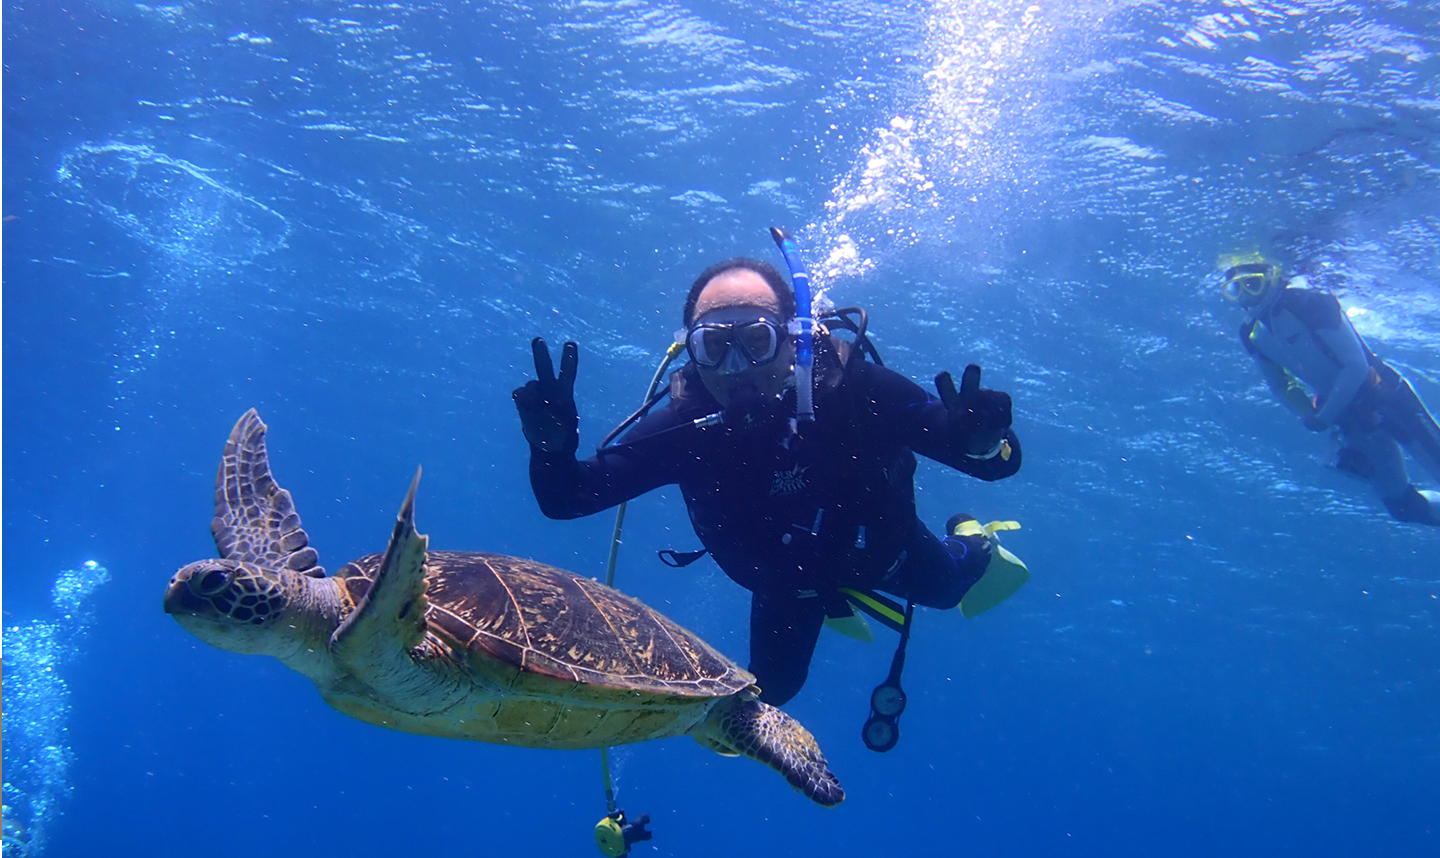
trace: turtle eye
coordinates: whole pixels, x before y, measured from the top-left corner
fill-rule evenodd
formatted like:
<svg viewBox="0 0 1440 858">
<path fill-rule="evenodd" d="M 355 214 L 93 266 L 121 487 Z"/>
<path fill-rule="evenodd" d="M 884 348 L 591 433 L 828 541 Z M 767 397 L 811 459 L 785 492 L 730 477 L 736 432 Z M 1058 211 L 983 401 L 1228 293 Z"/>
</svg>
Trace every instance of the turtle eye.
<svg viewBox="0 0 1440 858">
<path fill-rule="evenodd" d="M 195 577 L 190 580 L 190 589 L 198 595 L 205 597 L 213 596 L 225 590 L 230 584 L 230 573 L 224 569 L 210 569 Z"/>
</svg>

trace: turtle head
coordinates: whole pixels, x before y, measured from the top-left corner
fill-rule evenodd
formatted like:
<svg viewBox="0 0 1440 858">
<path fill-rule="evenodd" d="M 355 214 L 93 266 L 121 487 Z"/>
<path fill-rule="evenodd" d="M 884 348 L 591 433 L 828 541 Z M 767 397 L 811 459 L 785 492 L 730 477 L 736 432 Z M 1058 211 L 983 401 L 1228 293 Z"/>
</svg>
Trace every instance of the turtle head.
<svg viewBox="0 0 1440 858">
<path fill-rule="evenodd" d="M 249 654 L 276 654 L 289 648 L 277 629 L 292 627 L 281 622 L 288 613 L 290 598 L 285 576 L 295 576 L 293 572 L 266 569 L 251 563 L 225 559 L 213 559 L 192 563 L 182 568 L 171 578 L 164 597 L 164 609 L 188 631 L 211 645 L 230 651 Z"/>
</svg>

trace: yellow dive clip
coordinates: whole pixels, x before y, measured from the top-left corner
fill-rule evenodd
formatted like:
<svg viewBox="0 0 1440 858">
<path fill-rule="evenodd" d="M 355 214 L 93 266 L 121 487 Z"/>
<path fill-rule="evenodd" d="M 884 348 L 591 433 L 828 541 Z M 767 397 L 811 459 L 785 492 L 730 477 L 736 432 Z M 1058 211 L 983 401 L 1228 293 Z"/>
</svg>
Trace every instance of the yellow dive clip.
<svg viewBox="0 0 1440 858">
<path fill-rule="evenodd" d="M 602 854 L 610 858 L 621 858 L 629 854 L 632 845 L 637 842 L 649 841 L 653 834 L 644 827 L 650 823 L 650 816 L 644 813 L 633 823 L 627 821 L 623 810 L 617 809 L 603 817 L 597 824 L 594 833 L 597 846 Z"/>
<path fill-rule="evenodd" d="M 629 852 L 629 848 L 624 839 L 621 820 L 617 818 L 618 814 L 604 816 L 596 825 L 594 834 L 597 845 L 602 854 L 610 858 L 620 858 Z"/>
</svg>

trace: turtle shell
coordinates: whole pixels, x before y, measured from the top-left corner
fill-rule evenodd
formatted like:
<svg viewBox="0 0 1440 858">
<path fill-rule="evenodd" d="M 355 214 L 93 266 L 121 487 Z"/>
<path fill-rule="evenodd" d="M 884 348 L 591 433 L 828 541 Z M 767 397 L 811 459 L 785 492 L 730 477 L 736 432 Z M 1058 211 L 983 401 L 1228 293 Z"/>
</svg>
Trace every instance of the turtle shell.
<svg viewBox="0 0 1440 858">
<path fill-rule="evenodd" d="M 517 674 L 530 674 L 602 689 L 689 698 L 727 697 L 752 685 L 754 677 L 692 633 L 637 600 L 589 578 L 531 560 L 483 552 L 430 551 L 426 561 L 427 631 L 449 645 L 448 649 L 469 652 L 471 664 L 489 672 L 496 681 L 513 685 Z M 350 563 L 340 573 L 357 605 L 377 574 L 384 556 L 372 555 Z"/>
</svg>

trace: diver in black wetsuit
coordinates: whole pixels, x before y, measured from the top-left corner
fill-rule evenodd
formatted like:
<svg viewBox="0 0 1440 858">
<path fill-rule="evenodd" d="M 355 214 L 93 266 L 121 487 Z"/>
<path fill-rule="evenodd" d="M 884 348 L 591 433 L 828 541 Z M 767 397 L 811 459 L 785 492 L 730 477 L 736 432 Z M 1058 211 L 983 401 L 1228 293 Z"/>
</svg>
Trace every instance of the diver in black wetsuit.
<svg viewBox="0 0 1440 858">
<path fill-rule="evenodd" d="M 514 397 L 531 451 L 530 476 L 538 503 L 546 516 L 565 520 L 597 512 L 666 484 L 679 485 L 697 535 L 727 575 L 751 592 L 751 666 L 766 702 L 777 705 L 793 697 L 803 684 L 825 615 L 848 614 L 838 587 L 881 589 L 925 606 L 952 609 L 985 571 L 992 550 L 985 534 L 935 537 L 916 516 L 913 481 L 916 452 L 987 481 L 1012 476 L 1022 464 L 1007 393 L 979 388 L 980 367 L 968 366 L 959 391 L 948 373 L 937 376 L 938 399 L 897 373 L 864 360 L 851 343 L 827 336 L 816 336 L 814 420 L 795 427 L 794 344 L 786 325 L 795 313 L 795 297 L 777 270 L 761 261 L 738 259 L 707 268 L 694 283 L 683 311 L 690 362 L 670 376 L 670 400 L 592 458 L 577 462 L 578 420 L 573 394 L 577 362 L 577 345 L 566 342 L 557 378 L 544 340 L 532 342 L 538 377 L 515 391 Z"/>
<path fill-rule="evenodd" d="M 1272 392 L 1313 431 L 1336 430 L 1342 445 L 1335 466 L 1370 483 L 1392 516 L 1399 521 L 1440 525 L 1440 492 L 1418 490 L 1409 479 L 1401 446 L 1419 461 L 1436 481 L 1440 481 L 1440 429 L 1406 379 L 1370 351 L 1332 294 L 1304 288 L 1304 278 L 1284 279 L 1272 264 L 1248 263 L 1232 267 L 1224 274 L 1224 295 L 1248 311 L 1240 333 L 1244 347 L 1258 363 Z"/>
</svg>

